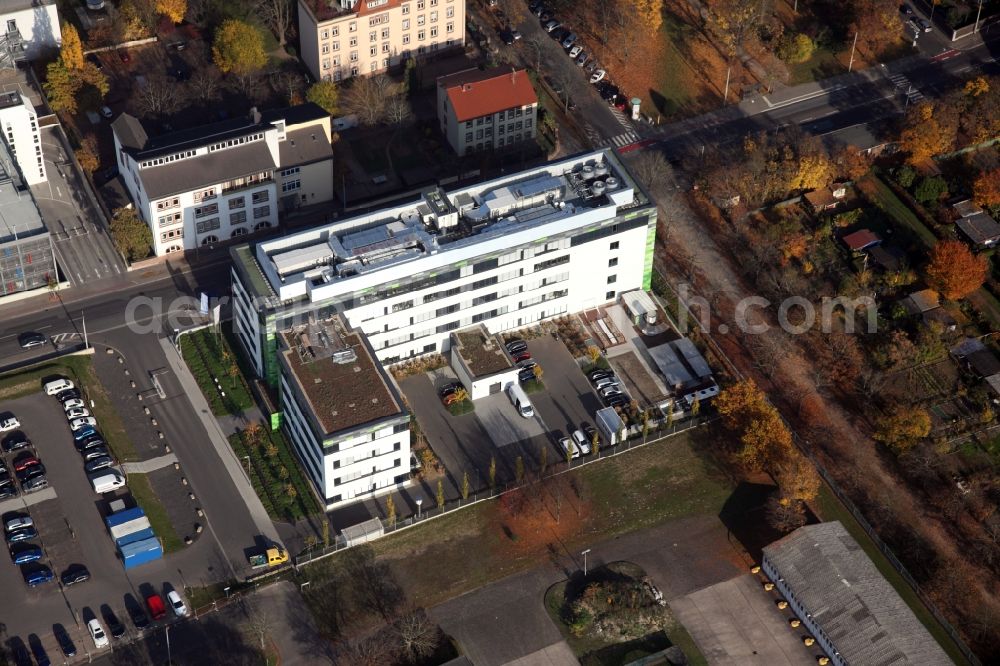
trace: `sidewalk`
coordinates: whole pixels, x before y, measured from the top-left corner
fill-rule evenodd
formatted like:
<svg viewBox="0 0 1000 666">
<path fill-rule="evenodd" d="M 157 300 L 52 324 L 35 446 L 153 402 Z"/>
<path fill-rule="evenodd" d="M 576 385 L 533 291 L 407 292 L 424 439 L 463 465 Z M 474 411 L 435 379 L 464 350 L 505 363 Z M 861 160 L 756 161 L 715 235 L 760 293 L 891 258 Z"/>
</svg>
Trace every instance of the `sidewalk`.
<svg viewBox="0 0 1000 666">
<path fill-rule="evenodd" d="M 177 458 L 175 454 L 172 453 L 139 462 L 122 463 L 121 470 L 127 474 L 136 473 L 141 473 L 146 474 L 172 465 L 177 462 Z"/>
<path fill-rule="evenodd" d="M 254 490 L 241 464 L 229 444 L 225 434 L 195 380 L 173 346 L 168 340 L 161 338 L 160 343 L 169 365 L 183 388 L 219 457 L 250 512 L 252 518 L 260 533 L 275 543 L 281 544 L 280 538 L 275 527 Z"/>
</svg>

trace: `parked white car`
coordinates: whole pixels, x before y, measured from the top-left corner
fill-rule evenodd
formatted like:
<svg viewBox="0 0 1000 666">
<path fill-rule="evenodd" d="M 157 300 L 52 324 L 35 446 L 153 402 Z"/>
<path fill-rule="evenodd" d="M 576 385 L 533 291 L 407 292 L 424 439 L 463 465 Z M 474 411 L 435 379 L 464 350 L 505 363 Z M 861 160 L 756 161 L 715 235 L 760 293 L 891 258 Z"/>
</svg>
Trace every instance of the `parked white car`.
<svg viewBox="0 0 1000 666">
<path fill-rule="evenodd" d="M 599 69 L 594 71 L 590 78 L 590 84 L 596 84 L 603 80 L 606 75 L 606 71 L 603 69 Z"/>
<path fill-rule="evenodd" d="M 100 649 L 109 646 L 109 640 L 102 627 L 98 619 L 95 618 L 90 620 L 87 624 L 88 629 L 96 648 Z"/>
<path fill-rule="evenodd" d="M 17 418 L 13 416 L 0 420 L 0 432 L 4 432 L 12 430 L 19 428 L 21 424 Z"/>
<path fill-rule="evenodd" d="M 583 49 L 583 46 L 579 44 L 575 44 L 570 48 L 568 53 L 569 57 L 570 57 L 575 59 Z"/>
<path fill-rule="evenodd" d="M 87 417 L 91 416 L 89 410 L 85 408 L 80 407 L 66 410 L 66 415 L 68 420 L 72 420 L 80 418 Z"/>
<path fill-rule="evenodd" d="M 83 400 L 76 398 L 65 401 L 67 402 L 63 403 L 64 410 L 68 412 L 73 409 L 83 408 L 87 405 Z"/>
<path fill-rule="evenodd" d="M 171 590 L 167 595 L 168 601 L 177 617 L 188 617 L 189 612 L 183 600 L 177 591 Z"/>
<path fill-rule="evenodd" d="M 97 423 L 96 419 L 92 417 L 83 417 L 72 420 L 69 424 L 72 431 L 76 431 L 87 426 L 97 427 Z"/>
</svg>

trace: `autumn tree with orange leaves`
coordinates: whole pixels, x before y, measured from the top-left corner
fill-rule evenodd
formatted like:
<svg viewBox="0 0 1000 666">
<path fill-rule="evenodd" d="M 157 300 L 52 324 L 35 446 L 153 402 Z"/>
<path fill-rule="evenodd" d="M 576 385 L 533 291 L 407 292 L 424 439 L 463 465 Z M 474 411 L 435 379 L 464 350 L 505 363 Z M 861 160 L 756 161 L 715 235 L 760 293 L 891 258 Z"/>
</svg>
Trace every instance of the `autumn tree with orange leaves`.
<svg viewBox="0 0 1000 666">
<path fill-rule="evenodd" d="M 725 427 L 738 436 L 741 444 L 738 456 L 742 463 L 752 470 L 759 471 L 776 467 L 787 458 L 792 447 L 791 434 L 777 411 L 753 380 L 748 379 L 739 382 L 723 390 L 715 400 L 715 407 L 722 417 Z"/>
<path fill-rule="evenodd" d="M 936 120 L 934 106 L 928 101 L 917 106 L 908 114 L 905 127 L 900 136 L 901 147 L 910 154 L 910 162 L 916 164 L 924 162 L 936 155 L 950 149 L 955 137 L 950 137 L 943 126 Z"/>
<path fill-rule="evenodd" d="M 988 265 L 986 257 L 974 255 L 965 243 L 955 240 L 946 240 L 938 243 L 930 252 L 930 260 L 926 270 L 926 280 L 929 286 L 942 294 L 945 298 L 953 300 L 965 297 L 982 286 L 986 278 Z"/>
<path fill-rule="evenodd" d="M 983 172 L 973 181 L 973 198 L 976 203 L 985 206 L 991 206 L 1000 205 L 1000 169 L 995 169 Z"/>
</svg>

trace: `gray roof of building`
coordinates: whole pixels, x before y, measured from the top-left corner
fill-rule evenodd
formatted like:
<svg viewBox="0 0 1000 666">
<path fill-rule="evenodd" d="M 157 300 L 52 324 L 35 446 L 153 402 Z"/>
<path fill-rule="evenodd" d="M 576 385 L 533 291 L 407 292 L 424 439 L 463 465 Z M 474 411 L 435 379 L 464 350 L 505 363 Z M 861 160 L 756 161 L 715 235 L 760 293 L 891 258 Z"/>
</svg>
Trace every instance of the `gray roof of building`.
<svg viewBox="0 0 1000 666">
<path fill-rule="evenodd" d="M 950 659 L 839 521 L 804 526 L 764 548 L 764 556 L 773 566 L 797 600 L 848 664 L 852 666 L 880 666 L 909 664 L 923 666 L 953 664 Z"/>
<path fill-rule="evenodd" d="M 987 243 L 1000 237 L 1000 225 L 988 215 L 983 212 L 978 212 L 958 219 L 955 224 L 968 238 L 977 243 Z"/>
<path fill-rule="evenodd" d="M 47 231 L 30 190 L 23 186 L 20 174 L 14 165 L 14 159 L 6 145 L 0 141 L 0 241 L 4 243 L 28 236 L 34 236 Z M 14 173 L 7 173 L 8 168 L 14 169 Z"/>
<path fill-rule="evenodd" d="M 145 148 L 148 141 L 148 135 L 138 119 L 127 113 L 121 113 L 112 123 L 112 128 L 122 146 L 123 147 L 132 151 L 139 151 Z"/>
<path fill-rule="evenodd" d="M 212 183 L 219 183 L 262 171 L 275 169 L 276 165 L 265 141 L 256 141 L 223 150 L 140 170 L 139 173 L 149 200 L 155 200 L 174 194 L 191 191 Z"/>
<path fill-rule="evenodd" d="M 321 127 L 314 126 L 287 132 L 285 140 L 279 143 L 279 157 L 282 168 L 307 164 L 325 159 L 332 159 L 332 146 L 325 133 Z"/>
</svg>

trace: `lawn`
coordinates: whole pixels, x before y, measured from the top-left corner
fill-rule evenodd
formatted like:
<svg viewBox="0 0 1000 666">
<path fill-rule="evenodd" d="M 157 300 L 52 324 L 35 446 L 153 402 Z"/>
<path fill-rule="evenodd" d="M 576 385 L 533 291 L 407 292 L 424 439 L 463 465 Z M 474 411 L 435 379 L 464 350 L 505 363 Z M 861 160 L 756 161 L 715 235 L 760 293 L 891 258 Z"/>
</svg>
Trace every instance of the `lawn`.
<svg viewBox="0 0 1000 666">
<path fill-rule="evenodd" d="M 917 217 L 915 213 L 902 201 L 896 195 L 882 179 L 876 176 L 871 176 L 859 181 L 858 186 L 860 190 L 869 201 L 875 205 L 887 215 L 900 227 L 914 236 L 928 250 L 936 244 L 938 238 Z"/>
<path fill-rule="evenodd" d="M 817 48 L 810 59 L 805 62 L 797 64 L 788 64 L 789 74 L 789 85 L 795 85 L 820 80 L 844 73 L 846 69 L 837 57 L 837 53 L 828 48 Z"/>
<path fill-rule="evenodd" d="M 561 524 L 556 527 L 560 550 L 576 551 L 577 547 L 684 516 L 698 514 L 717 515 L 733 488 L 718 470 L 699 455 L 686 433 L 615 456 L 581 466 L 562 478 L 575 487 L 578 495 L 567 492 L 563 497 Z M 505 519 L 499 501 L 486 501 L 375 541 L 371 545 L 377 556 L 388 564 L 410 599 L 418 599 L 423 606 L 429 607 L 503 577 L 538 565 L 550 558 L 548 534 L 536 539 L 522 532 L 519 540 L 512 539 L 503 529 Z M 538 494 L 537 486 L 531 486 L 526 494 Z"/>
<path fill-rule="evenodd" d="M 160 538 L 165 555 L 182 549 L 184 545 L 182 540 L 176 532 L 166 512 L 152 488 L 146 475 L 141 473 L 130 473 L 127 478 L 128 488 L 138 505 L 143 509 L 156 536 Z"/>
<path fill-rule="evenodd" d="M 84 397 L 95 402 L 91 412 L 98 421 L 100 429 L 109 447 L 119 461 L 134 461 L 138 459 L 132 445 L 125 432 L 124 426 L 107 393 L 97 377 L 92 360 L 88 355 L 64 356 L 56 361 L 50 361 L 43 364 L 12 372 L 0 377 L 0 400 L 10 400 L 42 391 L 42 379 L 54 375 L 62 375 L 71 379 L 84 393 Z"/>
<path fill-rule="evenodd" d="M 254 401 L 237 363 L 236 357 L 225 337 L 211 329 L 202 329 L 182 336 L 180 344 L 183 357 L 210 405 L 214 415 L 238 414 L 253 406 Z M 216 379 L 225 394 L 224 397 L 216 385 Z"/>
<path fill-rule="evenodd" d="M 824 521 L 839 520 L 872 560 L 880 573 L 885 577 L 922 623 L 934 637 L 953 661 L 957 664 L 967 663 L 965 659 L 947 634 L 910 586 L 883 555 L 861 526 L 838 500 L 829 487 L 823 484 L 816 502 L 816 507 Z"/>
<path fill-rule="evenodd" d="M 249 455 L 251 472 L 250 477 L 254 489 L 272 519 L 292 522 L 320 512 L 320 508 L 311 487 L 287 442 L 280 432 L 262 428 L 258 431 L 256 443 L 245 431 L 243 435 L 231 435 L 228 440 L 242 463 L 246 464 L 245 457 Z"/>
</svg>

